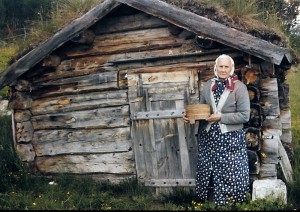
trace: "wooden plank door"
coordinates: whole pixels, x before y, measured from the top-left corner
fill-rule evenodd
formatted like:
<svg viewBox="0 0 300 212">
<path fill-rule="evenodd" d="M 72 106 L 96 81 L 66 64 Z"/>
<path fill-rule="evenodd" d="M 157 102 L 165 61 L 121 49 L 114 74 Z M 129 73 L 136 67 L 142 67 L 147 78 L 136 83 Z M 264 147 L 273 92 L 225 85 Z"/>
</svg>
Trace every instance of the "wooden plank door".
<svg viewBox="0 0 300 212">
<path fill-rule="evenodd" d="M 185 106 L 188 102 L 199 102 L 199 95 L 197 70 L 191 70 L 187 71 L 149 73 L 132 73 L 128 72 L 128 84 L 129 88 L 128 93 L 131 117 L 131 133 L 134 144 L 135 159 L 138 178 L 148 186 L 161 187 L 186 186 L 194 186 L 197 154 L 197 143 L 195 133 L 196 125 L 191 126 L 184 123 L 182 117 Z"/>
</svg>

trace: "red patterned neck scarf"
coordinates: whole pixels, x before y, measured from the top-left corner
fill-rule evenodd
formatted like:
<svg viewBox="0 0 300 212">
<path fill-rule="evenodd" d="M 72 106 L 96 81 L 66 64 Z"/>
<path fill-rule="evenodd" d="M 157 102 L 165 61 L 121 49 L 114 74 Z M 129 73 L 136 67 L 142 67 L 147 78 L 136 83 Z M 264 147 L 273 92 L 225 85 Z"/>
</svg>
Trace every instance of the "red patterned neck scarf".
<svg viewBox="0 0 300 212">
<path fill-rule="evenodd" d="M 233 91 L 234 87 L 234 83 L 238 80 L 238 76 L 236 75 L 232 75 L 234 76 L 231 76 L 225 80 L 226 84 L 225 83 L 225 87 L 231 91 Z M 220 80 L 215 78 L 215 83 L 212 87 L 212 91 L 215 91 L 217 88 L 217 81 Z"/>
</svg>

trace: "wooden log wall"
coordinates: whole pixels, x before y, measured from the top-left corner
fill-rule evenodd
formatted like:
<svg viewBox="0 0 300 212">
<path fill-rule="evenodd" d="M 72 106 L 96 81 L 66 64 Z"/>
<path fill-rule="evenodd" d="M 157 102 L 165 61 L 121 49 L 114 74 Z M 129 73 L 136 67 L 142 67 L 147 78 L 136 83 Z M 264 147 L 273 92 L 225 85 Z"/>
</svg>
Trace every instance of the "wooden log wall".
<svg viewBox="0 0 300 212">
<path fill-rule="evenodd" d="M 193 175 L 195 170 L 197 145 L 195 141 L 197 125 L 186 128 L 183 124 L 181 115 L 185 105 L 197 103 L 204 82 L 212 77 L 215 58 L 222 53 L 230 54 L 236 61 L 236 73 L 249 87 L 249 95 L 252 99 L 252 120 L 247 126 L 256 128 L 247 135 L 255 139 L 248 141 L 251 178 L 276 177 L 276 170 L 278 146 L 275 142 L 281 137 L 281 125 L 288 125 L 288 116 L 284 115 L 280 122 L 281 114 L 285 114 L 279 107 L 277 77 L 261 79 L 261 70 L 256 70 L 254 76 L 244 70 L 248 62 L 243 53 L 219 44 L 201 46 L 199 39 L 194 34 L 147 14 L 138 12 L 130 8 L 125 8 L 126 14 L 121 9 L 99 21 L 88 30 L 56 50 L 15 82 L 10 105 L 14 111 L 15 147 L 22 160 L 37 170 L 47 174 L 66 173 L 77 174 L 100 175 L 102 179 L 114 180 L 137 176 L 137 171 L 142 178 L 149 175 L 159 178 L 168 179 L 168 182 L 153 178 L 149 186 L 194 186 Z M 148 174 L 141 162 L 151 159 L 150 154 L 154 151 L 161 155 L 160 160 L 150 162 L 156 172 Z M 140 139 L 150 138 L 151 142 L 146 144 L 140 152 L 140 142 L 133 142 L 132 130 L 140 131 Z M 144 130 L 137 120 L 144 119 L 155 124 L 155 128 Z M 180 150 L 181 157 L 168 158 L 168 163 L 163 163 L 172 148 Z M 152 120 L 157 114 L 150 111 L 164 109 L 158 116 L 172 119 L 172 121 Z M 178 143 L 172 143 L 172 139 L 180 139 Z M 157 164 L 159 169 L 154 168 Z M 183 179 L 174 180 L 179 177 Z"/>
</svg>

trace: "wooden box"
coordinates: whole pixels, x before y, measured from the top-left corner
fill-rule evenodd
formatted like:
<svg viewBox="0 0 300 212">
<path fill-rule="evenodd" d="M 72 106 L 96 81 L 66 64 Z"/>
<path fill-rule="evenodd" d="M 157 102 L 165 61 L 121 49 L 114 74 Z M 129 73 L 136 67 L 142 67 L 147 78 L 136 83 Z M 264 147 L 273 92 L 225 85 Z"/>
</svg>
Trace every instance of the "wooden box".
<svg viewBox="0 0 300 212">
<path fill-rule="evenodd" d="M 194 124 L 195 122 L 195 120 L 205 119 L 209 117 L 211 113 L 211 110 L 209 105 L 207 104 L 194 104 L 190 105 L 187 105 L 186 108 L 186 114 L 187 118 L 189 118 L 191 124 Z"/>
</svg>

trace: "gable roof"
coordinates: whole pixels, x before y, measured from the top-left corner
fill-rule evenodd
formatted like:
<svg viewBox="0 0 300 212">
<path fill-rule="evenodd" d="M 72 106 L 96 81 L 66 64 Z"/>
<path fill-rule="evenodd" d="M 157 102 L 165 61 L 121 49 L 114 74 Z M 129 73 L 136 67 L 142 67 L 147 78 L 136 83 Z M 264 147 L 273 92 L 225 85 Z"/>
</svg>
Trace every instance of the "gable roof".
<svg viewBox="0 0 300 212">
<path fill-rule="evenodd" d="M 15 62 L 4 71 L 0 77 L 0 88 L 10 84 L 21 75 L 38 63 L 56 49 L 71 39 L 75 37 L 82 31 L 87 29 L 120 5 L 124 4 L 164 20 L 177 26 L 181 27 L 198 35 L 204 36 L 223 44 L 250 54 L 277 65 L 291 64 L 292 60 L 292 57 L 288 49 L 280 47 L 267 41 L 260 39 L 248 34 L 229 27 L 196 14 L 176 7 L 159 0 L 105 0 L 104 2 L 96 6 L 79 18 L 75 19 L 69 24 Z"/>
</svg>

